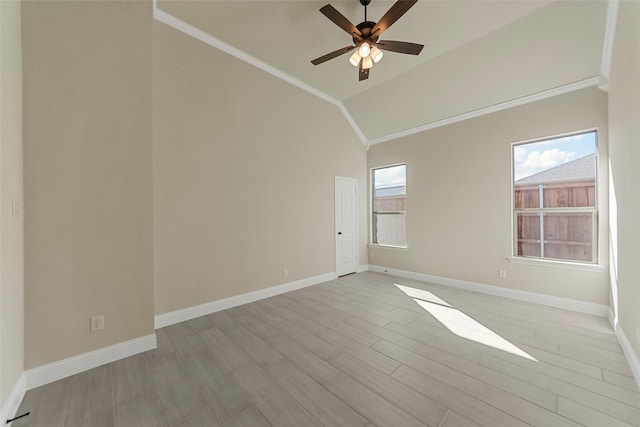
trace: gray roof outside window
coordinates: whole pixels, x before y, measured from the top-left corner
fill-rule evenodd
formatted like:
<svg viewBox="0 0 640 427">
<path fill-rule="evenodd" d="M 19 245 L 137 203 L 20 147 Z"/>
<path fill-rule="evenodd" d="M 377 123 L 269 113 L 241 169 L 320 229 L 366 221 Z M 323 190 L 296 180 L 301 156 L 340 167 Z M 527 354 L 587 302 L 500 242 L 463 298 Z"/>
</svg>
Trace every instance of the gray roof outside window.
<svg viewBox="0 0 640 427">
<path fill-rule="evenodd" d="M 515 181 L 516 186 L 524 185 L 543 184 L 558 182 L 568 182 L 575 181 L 594 180 L 596 175 L 596 154 L 592 154 L 587 156 L 574 160 L 552 168 Z"/>
</svg>

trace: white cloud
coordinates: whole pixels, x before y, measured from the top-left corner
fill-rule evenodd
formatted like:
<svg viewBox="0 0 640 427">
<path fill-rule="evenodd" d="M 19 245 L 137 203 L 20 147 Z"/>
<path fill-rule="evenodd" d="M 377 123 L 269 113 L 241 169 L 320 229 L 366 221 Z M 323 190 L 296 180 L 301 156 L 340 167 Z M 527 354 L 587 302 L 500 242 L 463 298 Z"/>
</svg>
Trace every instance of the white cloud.
<svg viewBox="0 0 640 427">
<path fill-rule="evenodd" d="M 398 166 L 375 170 L 375 182 L 377 187 L 395 184 L 406 184 L 406 179 L 405 168 L 403 164 Z"/>
<path fill-rule="evenodd" d="M 522 178 L 554 167 L 575 159 L 576 153 L 572 152 L 563 151 L 557 148 L 550 149 L 552 150 L 538 151 L 533 151 L 529 153 L 524 161 L 518 161 L 516 158 L 515 173 L 515 179 L 517 180 Z"/>
<path fill-rule="evenodd" d="M 525 147 L 521 146 L 515 146 L 514 149 L 514 160 L 517 164 L 518 163 L 522 162 L 525 158 L 527 150 Z"/>
<path fill-rule="evenodd" d="M 554 167 L 571 160 L 575 157 L 575 152 L 569 152 L 563 151 L 557 148 L 554 148 L 550 150 L 546 150 L 542 152 L 536 151 L 530 152 L 522 166 L 528 169 L 539 169 L 543 170 Z"/>
</svg>

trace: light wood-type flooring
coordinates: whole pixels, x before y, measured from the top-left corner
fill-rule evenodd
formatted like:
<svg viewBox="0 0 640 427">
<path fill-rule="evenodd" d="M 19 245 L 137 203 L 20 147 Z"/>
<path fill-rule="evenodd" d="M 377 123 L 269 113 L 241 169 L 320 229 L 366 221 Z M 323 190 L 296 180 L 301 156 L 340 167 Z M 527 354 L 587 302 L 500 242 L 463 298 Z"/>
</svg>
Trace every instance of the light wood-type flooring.
<svg viewBox="0 0 640 427">
<path fill-rule="evenodd" d="M 18 413 L 32 412 L 13 426 L 74 427 L 129 426 L 317 427 L 321 426 L 358 427 L 464 427 L 579 426 L 602 427 L 640 426 L 640 394 L 608 319 L 370 272 L 365 272 L 234 308 L 157 330 L 158 348 L 28 391 Z"/>
</svg>

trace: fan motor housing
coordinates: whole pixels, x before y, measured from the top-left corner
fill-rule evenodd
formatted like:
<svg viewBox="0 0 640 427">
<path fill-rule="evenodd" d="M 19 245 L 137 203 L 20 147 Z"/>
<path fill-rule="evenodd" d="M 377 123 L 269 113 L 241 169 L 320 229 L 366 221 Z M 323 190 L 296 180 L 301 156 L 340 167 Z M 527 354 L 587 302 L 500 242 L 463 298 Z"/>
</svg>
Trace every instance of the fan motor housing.
<svg viewBox="0 0 640 427">
<path fill-rule="evenodd" d="M 377 23 L 369 21 L 363 21 L 355 27 L 360 31 L 362 35 L 362 39 L 368 40 L 375 43 L 378 39 L 378 35 L 371 36 L 371 31 Z M 362 40 L 356 37 L 353 37 L 353 41 L 356 45 Z"/>
</svg>

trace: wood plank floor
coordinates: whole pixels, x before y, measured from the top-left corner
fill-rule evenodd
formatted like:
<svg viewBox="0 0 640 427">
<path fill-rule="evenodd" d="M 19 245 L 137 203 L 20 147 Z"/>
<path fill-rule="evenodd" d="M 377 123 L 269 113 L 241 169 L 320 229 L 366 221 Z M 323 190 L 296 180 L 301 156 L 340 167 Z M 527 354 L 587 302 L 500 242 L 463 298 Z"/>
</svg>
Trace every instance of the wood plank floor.
<svg viewBox="0 0 640 427">
<path fill-rule="evenodd" d="M 28 391 L 18 413 L 30 411 L 30 415 L 12 424 L 16 427 L 177 426 L 266 427 L 270 426 L 453 427 L 585 426 L 592 427 L 640 426 L 640 394 L 629 367 L 607 319 L 370 272 L 364 272 L 167 327 L 157 331 L 159 348 Z"/>
</svg>

